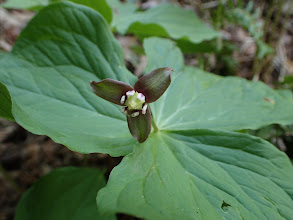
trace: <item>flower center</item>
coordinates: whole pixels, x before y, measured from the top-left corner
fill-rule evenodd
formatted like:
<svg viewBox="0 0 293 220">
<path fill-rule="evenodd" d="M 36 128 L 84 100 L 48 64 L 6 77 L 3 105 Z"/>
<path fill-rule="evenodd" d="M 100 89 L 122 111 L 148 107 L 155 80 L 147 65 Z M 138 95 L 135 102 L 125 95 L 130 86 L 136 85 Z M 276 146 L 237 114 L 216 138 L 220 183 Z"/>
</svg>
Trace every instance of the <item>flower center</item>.
<svg viewBox="0 0 293 220">
<path fill-rule="evenodd" d="M 131 90 L 133 91 L 128 91 L 126 94 L 126 100 L 125 104 L 128 108 L 130 110 L 142 110 L 143 106 L 143 105 L 145 102 L 145 96 L 141 93 L 135 92 L 137 91 Z"/>
</svg>

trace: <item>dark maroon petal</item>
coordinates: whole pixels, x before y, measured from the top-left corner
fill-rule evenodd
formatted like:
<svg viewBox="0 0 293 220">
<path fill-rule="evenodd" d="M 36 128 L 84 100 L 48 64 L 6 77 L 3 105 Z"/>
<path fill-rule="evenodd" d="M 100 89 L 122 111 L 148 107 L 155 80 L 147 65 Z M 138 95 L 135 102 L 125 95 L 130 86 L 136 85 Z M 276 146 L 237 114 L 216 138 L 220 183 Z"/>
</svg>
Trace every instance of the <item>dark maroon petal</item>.
<svg viewBox="0 0 293 220">
<path fill-rule="evenodd" d="M 121 97 L 126 94 L 127 91 L 133 90 L 133 87 L 126 83 L 119 81 L 111 79 L 105 79 L 99 82 L 93 81 L 90 82 L 90 84 L 92 89 L 95 94 L 100 97 L 106 100 L 118 105 L 125 106 L 125 105 L 120 103 Z"/>
<path fill-rule="evenodd" d="M 146 113 L 147 114 L 142 114 L 142 112 L 141 110 L 137 111 L 128 111 L 127 118 L 128 125 L 130 132 L 134 138 L 138 140 L 139 143 L 143 143 L 148 137 L 151 131 L 151 112 L 148 106 Z M 133 117 L 130 115 L 136 112 L 139 112 L 139 115 L 135 117 Z"/>
<path fill-rule="evenodd" d="M 171 68 L 165 67 L 167 68 L 160 68 L 153 71 L 147 74 L 142 77 L 135 83 L 134 87 L 135 91 L 137 91 L 145 95 L 146 99 L 146 103 L 150 103 L 155 101 L 161 97 L 161 96 L 166 90 L 169 86 L 171 82 L 171 76 L 172 68 Z"/>
</svg>

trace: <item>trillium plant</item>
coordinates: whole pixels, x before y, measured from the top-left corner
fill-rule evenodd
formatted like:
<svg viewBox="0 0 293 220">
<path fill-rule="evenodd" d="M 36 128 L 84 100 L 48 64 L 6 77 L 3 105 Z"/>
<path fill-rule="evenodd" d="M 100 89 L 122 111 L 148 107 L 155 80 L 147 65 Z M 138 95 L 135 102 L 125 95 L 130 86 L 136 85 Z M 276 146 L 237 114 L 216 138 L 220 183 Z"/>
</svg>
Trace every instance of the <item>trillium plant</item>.
<svg viewBox="0 0 293 220">
<path fill-rule="evenodd" d="M 141 144 L 145 141 L 149 135 L 151 131 L 151 112 L 150 108 L 147 104 L 154 102 L 159 99 L 169 86 L 171 82 L 171 76 L 172 68 L 165 67 L 167 68 L 159 68 L 147 74 L 142 77 L 135 83 L 134 88 L 130 85 L 126 83 L 119 81 L 111 79 L 105 79 L 99 82 L 91 81 L 90 84 L 95 94 L 100 97 L 106 100 L 118 105 L 125 106 L 121 111 L 126 114 L 127 117 L 128 127 L 133 137 L 137 139 Z"/>
<path fill-rule="evenodd" d="M 184 55 L 178 46 L 194 44 L 198 48 L 221 35 L 206 26 L 195 16 L 194 12 L 166 4 L 143 12 L 135 11 L 135 5 L 113 0 L 107 2 L 116 3 L 113 7 L 113 20 L 110 8 L 104 0 L 94 1 L 73 0 L 81 4 L 61 1 L 46 6 L 38 5 L 37 9 L 43 7 L 23 30 L 10 53 L 0 53 L 0 116 L 17 123 L 34 134 L 47 136 L 71 150 L 82 154 L 101 153 L 114 157 L 124 157 L 115 168 L 109 168 L 110 174 L 106 184 L 104 173 L 97 168 L 71 167 L 56 169 L 43 177 L 24 193 L 17 207 L 15 220 L 69 220 L 74 219 L 87 220 L 116 219 L 116 214 L 121 213 L 152 220 L 212 220 L 229 219 L 262 220 L 293 219 L 293 168 L 290 159 L 274 145 L 247 132 L 272 124 L 288 125 L 293 124 L 293 96 L 290 90 L 274 90 L 261 82 L 253 82 L 237 77 L 222 77 L 185 64 Z M 127 33 L 129 27 L 129 33 L 147 36 L 152 33 L 166 38 L 155 37 L 143 38 L 142 49 L 147 60 L 143 76 L 138 78 L 128 70 L 124 62 L 123 51 L 111 30 Z M 147 30 L 153 30 L 148 35 Z"/>
</svg>

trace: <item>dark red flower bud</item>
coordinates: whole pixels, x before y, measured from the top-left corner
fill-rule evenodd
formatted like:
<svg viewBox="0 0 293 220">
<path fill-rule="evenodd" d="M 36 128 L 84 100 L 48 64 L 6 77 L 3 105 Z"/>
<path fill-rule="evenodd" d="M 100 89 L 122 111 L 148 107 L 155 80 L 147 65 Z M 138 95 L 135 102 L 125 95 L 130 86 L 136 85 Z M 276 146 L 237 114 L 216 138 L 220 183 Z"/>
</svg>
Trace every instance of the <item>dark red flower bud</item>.
<svg viewBox="0 0 293 220">
<path fill-rule="evenodd" d="M 134 111 L 136 110 L 128 111 L 127 116 L 128 127 L 133 137 L 137 139 L 139 143 L 143 143 L 148 137 L 150 133 L 151 129 L 151 112 L 148 106 L 146 104 L 146 109 L 144 113 L 143 110 Z"/>
<path fill-rule="evenodd" d="M 96 95 L 106 100 L 118 105 L 125 106 L 125 99 L 123 103 L 122 101 L 124 100 L 121 100 L 123 95 L 125 96 L 127 91 L 133 90 L 133 87 L 126 83 L 119 81 L 111 79 L 105 79 L 99 82 L 93 81 L 90 82 L 92 89 Z"/>
<path fill-rule="evenodd" d="M 167 67 L 157 69 L 147 74 L 142 77 L 135 83 L 134 88 L 126 83 L 111 79 L 105 79 L 99 82 L 91 81 L 90 84 L 95 94 L 100 97 L 117 105 L 126 106 L 123 110 L 124 113 L 126 113 L 127 117 L 128 126 L 132 136 L 138 140 L 138 142 L 143 143 L 148 137 L 150 133 L 151 129 L 151 111 L 146 103 L 150 103 L 156 101 L 164 93 L 171 83 L 171 79 L 170 75 L 173 69 Z"/>
<path fill-rule="evenodd" d="M 146 98 L 146 103 L 150 103 L 155 101 L 161 97 L 161 96 L 166 90 L 169 86 L 171 82 L 171 76 L 172 68 L 171 68 L 165 67 L 167 68 L 160 68 L 153 71 L 143 76 L 135 83 L 134 87 L 135 91 L 142 93 Z"/>
</svg>

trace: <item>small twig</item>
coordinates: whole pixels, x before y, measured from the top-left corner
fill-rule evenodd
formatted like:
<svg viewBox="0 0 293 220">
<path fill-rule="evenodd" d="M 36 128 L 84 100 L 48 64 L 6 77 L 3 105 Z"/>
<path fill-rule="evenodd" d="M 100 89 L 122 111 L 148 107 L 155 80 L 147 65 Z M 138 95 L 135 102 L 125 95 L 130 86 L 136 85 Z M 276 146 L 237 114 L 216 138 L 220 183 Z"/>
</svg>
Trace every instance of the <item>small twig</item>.
<svg viewBox="0 0 293 220">
<path fill-rule="evenodd" d="M 287 148 L 284 142 L 281 138 L 277 138 L 276 141 L 277 139 L 277 144 L 280 150 L 284 152 L 287 151 Z"/>
<path fill-rule="evenodd" d="M 219 5 L 218 1 L 210 1 L 212 2 L 202 3 L 202 7 L 205 9 L 208 9 L 217 7 Z"/>
</svg>

